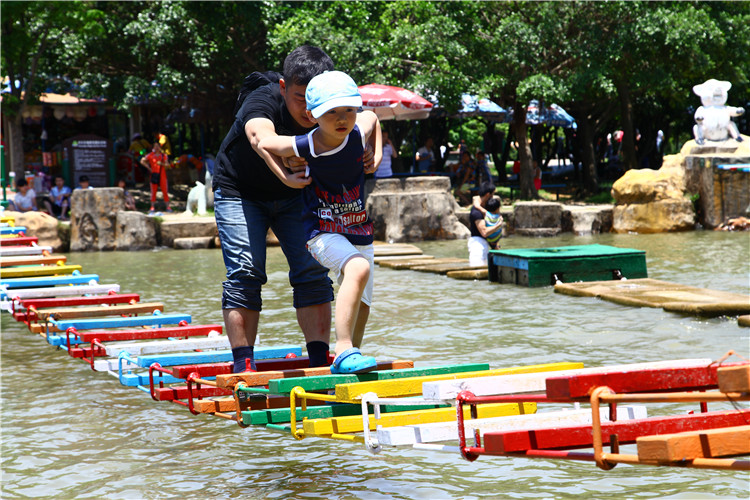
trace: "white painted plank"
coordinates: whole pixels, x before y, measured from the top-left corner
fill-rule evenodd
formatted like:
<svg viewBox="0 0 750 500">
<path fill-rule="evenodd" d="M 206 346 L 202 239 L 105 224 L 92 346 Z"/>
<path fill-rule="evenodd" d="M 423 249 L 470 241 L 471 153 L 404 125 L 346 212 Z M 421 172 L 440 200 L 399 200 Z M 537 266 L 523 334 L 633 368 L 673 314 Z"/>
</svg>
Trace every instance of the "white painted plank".
<svg viewBox="0 0 750 500">
<path fill-rule="evenodd" d="M 22 288 L 9 290 L 6 292 L 11 299 L 17 297 L 21 299 L 36 298 L 43 298 L 84 295 L 91 294 L 105 294 L 111 291 L 119 294 L 120 288 L 120 284 L 112 284 L 110 285 L 88 285 L 62 286 L 31 288 Z"/>
<path fill-rule="evenodd" d="M 507 375 L 428 382 L 423 383 L 423 398 L 431 400 L 453 400 L 462 391 L 469 391 L 478 396 L 524 393 L 545 392 L 546 388 L 545 383 L 547 378 L 574 375 L 605 373 L 618 371 L 669 368 L 685 368 L 699 366 L 706 366 L 711 363 L 711 359 L 683 359 L 681 360 L 673 360 L 587 368 L 568 370 Z"/>
<path fill-rule="evenodd" d="M 33 255 L 39 255 L 46 251 L 52 253 L 52 246 L 10 246 L 8 247 L 0 247 L 0 256 L 10 256 Z"/>
<path fill-rule="evenodd" d="M 115 372 L 116 377 L 119 369 L 119 363 L 117 357 L 112 359 L 95 359 L 94 364 L 94 370 L 100 372 L 109 372 L 107 371 Z M 139 369 L 139 365 L 123 360 L 123 370 L 130 370 Z"/>
<path fill-rule="evenodd" d="M 226 349 L 231 347 L 227 336 L 218 336 L 220 337 L 200 338 L 192 338 L 184 340 L 176 340 L 156 341 L 129 343 L 118 343 L 110 345 L 106 345 L 106 354 L 110 357 L 118 357 L 121 352 L 125 352 L 132 356 L 136 356 L 170 352 L 177 352 L 210 349 Z"/>
<path fill-rule="evenodd" d="M 479 429 L 481 436 L 486 432 L 525 430 L 549 427 L 559 427 L 591 424 L 592 414 L 590 409 L 541 412 L 533 414 L 464 420 L 466 436 L 472 435 L 475 429 Z M 378 428 L 377 433 L 378 442 L 382 445 L 396 446 L 458 440 L 457 423 L 453 422 L 442 422 L 387 428 Z M 618 406 L 617 411 L 617 421 L 647 418 L 647 407 L 640 405 L 632 406 Z M 609 412 L 608 408 L 600 408 L 602 421 L 609 421 L 608 416 Z"/>
</svg>

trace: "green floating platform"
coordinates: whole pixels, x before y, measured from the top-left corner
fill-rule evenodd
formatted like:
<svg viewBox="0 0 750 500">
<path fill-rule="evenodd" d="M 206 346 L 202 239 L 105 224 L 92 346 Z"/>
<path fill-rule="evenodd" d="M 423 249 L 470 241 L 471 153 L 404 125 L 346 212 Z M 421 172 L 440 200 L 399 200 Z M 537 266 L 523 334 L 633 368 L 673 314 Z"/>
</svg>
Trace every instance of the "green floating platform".
<svg viewBox="0 0 750 500">
<path fill-rule="evenodd" d="M 593 244 L 587 245 L 531 249 L 512 249 L 490 250 L 488 262 L 488 277 L 490 281 L 533 287 L 552 286 L 559 280 L 564 283 L 583 281 L 603 281 L 624 278 L 630 279 L 647 278 L 645 251 Z"/>
</svg>

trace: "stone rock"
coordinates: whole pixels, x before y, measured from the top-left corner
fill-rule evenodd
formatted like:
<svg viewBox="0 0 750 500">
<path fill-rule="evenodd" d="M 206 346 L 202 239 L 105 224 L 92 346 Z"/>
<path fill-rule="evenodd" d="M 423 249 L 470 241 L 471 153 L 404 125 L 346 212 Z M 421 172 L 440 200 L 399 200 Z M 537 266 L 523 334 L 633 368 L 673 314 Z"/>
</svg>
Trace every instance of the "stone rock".
<svg viewBox="0 0 750 500">
<path fill-rule="evenodd" d="M 634 169 L 628 171 L 612 185 L 612 196 L 616 199 L 618 204 L 646 203 L 663 200 L 683 198 L 686 186 L 684 168 L 675 165 L 673 159 L 665 157 L 664 166 L 658 170 L 646 169 Z"/>
<path fill-rule="evenodd" d="M 124 210 L 124 191 L 120 188 L 96 188 L 87 190 L 80 189 L 74 190 L 71 196 L 71 251 L 115 250 L 115 229 L 117 212 Z"/>
<path fill-rule="evenodd" d="M 38 238 L 38 245 L 43 246 L 51 246 L 54 252 L 67 251 L 63 235 L 65 229 L 62 224 L 55 218 L 43 212 L 36 211 L 22 212 L 7 211 L 3 213 L 14 217 L 16 227 L 27 227 L 26 236 L 33 236 Z"/>
<path fill-rule="evenodd" d="M 214 237 L 209 236 L 207 237 L 195 237 L 175 238 L 173 242 L 173 247 L 176 249 L 206 249 L 211 247 L 214 241 Z"/>
<path fill-rule="evenodd" d="M 179 238 L 208 237 L 212 238 L 218 234 L 216 222 L 214 218 L 204 218 L 194 218 L 170 220 L 166 220 L 162 222 L 160 227 L 161 237 L 161 244 L 168 247 L 172 247 L 175 239 Z"/>
<path fill-rule="evenodd" d="M 116 217 L 116 239 L 115 244 L 117 250 L 143 250 L 152 249 L 156 246 L 157 236 L 157 226 L 154 220 L 141 212 L 135 211 L 119 211 Z"/>
<path fill-rule="evenodd" d="M 692 202 L 688 198 L 684 198 L 647 202 L 649 203 L 635 203 L 614 206 L 612 227 L 615 233 L 649 233 L 672 232 L 691 230 L 695 228 L 695 213 Z"/>
<path fill-rule="evenodd" d="M 518 235 L 537 237 L 549 237 L 559 235 L 562 230 L 562 204 L 553 202 L 537 201 L 529 201 L 525 202 L 519 202 L 514 205 L 514 233 Z"/>
<path fill-rule="evenodd" d="M 374 224 L 374 235 L 376 240 L 392 242 L 402 242 L 432 240 L 464 239 L 469 237 L 469 230 L 456 216 L 458 206 L 450 191 L 450 181 L 448 177 L 439 176 L 431 177 L 419 177 L 380 179 L 369 181 L 366 189 L 369 193 L 366 200 L 366 209 Z"/>
<path fill-rule="evenodd" d="M 598 234 L 611 232 L 612 228 L 613 212 L 613 207 L 609 205 L 597 205 L 595 206 L 566 206 L 562 213 L 562 222 L 561 226 L 563 232 L 572 232 L 577 235 L 581 235 Z"/>
</svg>

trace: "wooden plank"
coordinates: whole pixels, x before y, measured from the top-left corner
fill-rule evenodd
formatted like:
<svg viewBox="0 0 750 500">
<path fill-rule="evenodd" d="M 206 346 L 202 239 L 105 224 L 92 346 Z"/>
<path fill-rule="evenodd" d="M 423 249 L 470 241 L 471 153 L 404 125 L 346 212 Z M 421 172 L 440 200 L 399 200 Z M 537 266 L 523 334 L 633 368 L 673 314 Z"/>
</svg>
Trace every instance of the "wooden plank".
<svg viewBox="0 0 750 500">
<path fill-rule="evenodd" d="M 638 437 L 636 441 L 639 459 L 645 462 L 662 463 L 678 462 L 700 458 L 717 458 L 750 454 L 750 425 L 686 432 L 671 434 Z"/>
<path fill-rule="evenodd" d="M 427 264 L 445 264 L 450 263 L 459 262 L 463 259 L 451 258 L 435 258 L 429 259 L 415 258 L 413 259 L 396 261 L 380 262 L 379 265 L 385 268 L 389 268 L 397 270 L 410 269 L 415 266 L 419 266 Z"/>
<path fill-rule="evenodd" d="M 138 357 L 137 362 L 140 367 L 148 368 L 151 364 L 158 362 L 162 366 L 172 366 L 203 363 L 210 363 L 227 362 L 232 360 L 232 355 L 231 350 L 217 350 L 219 351 L 195 352 L 171 354 L 170 353 L 142 355 Z M 256 359 L 282 358 L 289 354 L 301 355 L 301 348 L 296 345 L 280 345 L 276 346 L 255 346 L 255 350 L 254 354 Z"/>
<path fill-rule="evenodd" d="M 464 419 L 465 435 L 471 436 L 476 429 L 483 435 L 488 432 L 531 430 L 538 428 L 570 426 L 591 425 L 592 419 L 592 412 L 588 409 L 575 410 L 549 411 L 512 416 L 477 419 Z M 456 421 L 412 425 L 378 429 L 377 434 L 378 442 L 383 445 L 395 446 L 412 445 L 418 443 L 431 443 L 445 441 L 455 441 L 459 439 Z M 647 415 L 645 406 L 617 406 L 617 421 L 645 418 Z M 600 408 L 600 414 L 602 421 L 609 421 L 609 408 Z"/>
<path fill-rule="evenodd" d="M 487 280 L 489 275 L 488 268 L 481 268 L 483 269 L 463 270 L 455 270 L 447 272 L 447 276 L 450 278 L 462 280 Z"/>
<path fill-rule="evenodd" d="M 184 337 L 205 336 L 214 331 L 217 335 L 222 333 L 222 325 L 187 325 L 185 326 L 155 328 L 144 328 L 128 330 L 92 330 L 79 332 L 71 339 L 70 343 L 75 345 L 83 343 L 89 343 L 97 338 L 100 342 L 157 339 L 175 337 Z M 67 339 L 65 334 L 58 336 L 54 336 L 50 335 L 49 342 L 52 345 L 67 345 Z"/>
<path fill-rule="evenodd" d="M 177 324 L 182 321 L 191 322 L 191 316 L 187 314 L 170 313 L 172 314 L 154 314 L 146 316 L 108 318 L 82 319 L 76 319 L 60 321 L 55 325 L 49 323 L 50 332 L 54 331 L 63 332 L 70 328 L 74 328 L 77 330 L 85 330 L 111 328 L 121 328 L 139 326 L 159 326 L 171 324 Z M 43 324 L 30 325 L 30 330 L 35 333 L 44 333 L 45 329 Z"/>
<path fill-rule="evenodd" d="M 79 284 L 81 285 L 92 284 L 91 282 L 98 282 L 100 276 L 93 274 L 84 275 L 80 274 L 78 275 L 71 275 L 44 277 L 18 278 L 10 279 L 3 279 L 2 284 L 9 290 L 3 294 L 14 298 L 13 289 L 36 287 L 45 287 L 61 285 L 74 285 Z"/>
<path fill-rule="evenodd" d="M 717 370 L 717 378 L 719 390 L 724 393 L 734 392 L 745 393 L 750 392 L 750 363 L 733 366 L 720 366 Z"/>
<path fill-rule="evenodd" d="M 231 347 L 227 336 L 222 335 L 220 336 L 201 338 L 192 338 L 184 340 L 175 340 L 144 342 L 130 343 L 120 343 L 105 346 L 107 356 L 112 357 L 117 357 L 124 352 L 131 356 L 138 356 L 154 354 L 179 352 L 209 349 L 226 349 Z"/>
<path fill-rule="evenodd" d="M 189 395 L 187 386 L 172 386 L 168 387 L 154 387 L 154 394 L 159 401 L 172 401 L 176 400 L 187 399 Z M 192 398 L 205 397 L 221 396 L 233 393 L 230 390 L 203 385 L 200 389 L 194 386 L 192 389 Z"/>
<path fill-rule="evenodd" d="M 143 303 L 118 305 L 110 306 L 78 307 L 41 309 L 36 312 L 37 317 L 42 321 L 53 319 L 57 321 L 65 320 L 75 318 L 100 317 L 150 313 L 164 310 L 164 305 L 159 302 L 145 302 Z"/>
<path fill-rule="evenodd" d="M 401 261 L 418 259 L 428 261 L 435 258 L 434 256 L 422 254 L 417 256 L 409 254 L 411 255 L 406 255 L 384 256 L 374 257 L 374 261 L 377 265 L 383 262 L 396 262 Z"/>
<path fill-rule="evenodd" d="M 452 407 L 446 408 L 426 409 L 381 413 L 381 419 L 369 418 L 370 430 L 375 430 L 377 426 L 390 427 L 435 422 L 456 422 L 456 410 Z M 336 417 L 328 419 L 310 420 L 304 420 L 303 425 L 305 435 L 330 435 L 334 433 L 350 433 L 363 431 L 363 420 L 360 414 L 354 416 Z M 536 409 L 536 403 L 501 403 L 499 404 L 483 404 L 477 405 L 477 414 L 479 418 L 484 418 L 515 415 L 526 413 L 533 413 Z M 470 418 L 470 407 L 464 407 L 464 418 Z"/>
<path fill-rule="evenodd" d="M 7 256 L 36 255 L 40 255 L 46 252 L 51 253 L 54 249 L 50 246 L 22 246 L 16 247 L 10 246 L 8 247 L 0 247 L 0 255 L 4 258 Z"/>
<path fill-rule="evenodd" d="M 20 237 L 12 236 L 10 237 L 6 237 L 0 238 L 0 246 L 30 246 L 35 243 L 38 243 L 38 237 Z"/>
<path fill-rule="evenodd" d="M 634 443 L 638 437 L 652 435 L 738 426 L 745 425 L 750 415 L 750 409 L 746 409 L 662 417 L 654 417 L 638 420 L 602 423 L 602 437 L 604 445 L 609 444 L 610 436 L 617 434 L 620 444 Z M 487 454 L 503 454 L 534 449 L 558 449 L 592 447 L 593 443 L 591 426 L 572 426 L 555 428 L 540 428 L 532 430 L 500 432 L 485 433 L 483 445 Z"/>
<path fill-rule="evenodd" d="M 120 284 L 103 285 L 99 284 L 91 285 L 87 285 L 51 287 L 20 289 L 15 289 L 11 292 L 7 293 L 8 298 L 30 299 L 31 298 L 45 298 L 69 296 L 79 296 L 89 294 L 102 294 L 111 292 L 118 293 L 120 290 Z"/>
<path fill-rule="evenodd" d="M 711 389 L 718 387 L 716 372 L 718 365 L 712 365 L 709 359 L 695 359 L 693 360 L 675 360 L 683 364 L 677 364 L 673 361 L 666 361 L 664 367 L 639 368 L 619 368 L 615 366 L 608 370 L 599 373 L 554 377 L 548 378 L 546 382 L 547 397 L 566 400 L 588 398 L 591 390 L 599 386 L 607 386 L 617 393 L 626 393 L 660 391 L 668 390 L 675 391 L 681 391 Z"/>
<path fill-rule="evenodd" d="M 474 266 L 470 265 L 468 259 L 453 263 L 435 264 L 425 264 L 411 267 L 413 271 L 425 272 L 437 274 L 446 274 L 451 271 L 467 271 L 486 270 L 486 266 Z"/>
<path fill-rule="evenodd" d="M 352 404 L 343 404 L 341 405 L 322 405 L 308 406 L 307 410 L 296 409 L 296 415 L 297 421 L 304 419 L 313 419 L 330 418 L 334 416 L 356 415 L 361 413 L 361 406 Z M 275 409 L 252 411 L 243 411 L 241 414 L 244 425 L 265 425 L 271 423 L 289 423 L 291 418 L 291 412 L 289 408 L 279 408 Z"/>
<path fill-rule="evenodd" d="M 750 327 L 750 314 L 746 315 L 740 315 L 738 318 L 738 325 L 744 327 Z"/>
<path fill-rule="evenodd" d="M 193 400 L 194 409 L 200 413 L 235 412 L 236 410 L 234 397 L 220 397 L 222 398 Z M 241 402 L 241 411 L 253 411 L 270 409 L 289 408 L 289 398 L 285 396 L 275 395 L 268 395 L 264 400 L 253 400 L 246 402 Z M 319 401 L 309 401 L 307 406 L 326 406 L 325 402 Z"/>
<path fill-rule="evenodd" d="M 261 367 L 256 364 L 258 372 L 248 372 L 223 375 L 217 375 L 217 386 L 231 388 L 239 381 L 243 381 L 249 386 L 261 386 L 268 385 L 271 380 L 276 379 L 293 379 L 324 376 L 331 377 L 330 366 L 310 368 L 292 368 L 284 370 L 266 371 L 261 371 Z M 393 361 L 384 361 L 378 363 L 377 370 L 392 370 L 409 368 L 413 367 L 413 361 L 407 360 L 395 360 Z M 331 379 L 324 384 L 328 387 Z M 279 388 L 280 392 L 290 392 L 288 391 L 283 391 Z M 291 384 L 299 383 L 296 381 Z"/>
<path fill-rule="evenodd" d="M 584 368 L 582 363 L 570 370 L 487 377 L 472 379 L 465 379 L 428 382 L 423 384 L 423 396 L 428 399 L 455 399 L 458 393 L 464 390 L 470 391 L 476 396 L 485 396 L 505 394 L 542 392 L 547 390 L 546 379 L 562 377 L 580 377 L 617 372 L 692 366 L 704 367 L 711 363 L 710 359 L 687 360 L 679 360 L 652 362 Z M 556 398 L 560 394 L 555 392 Z"/>
<path fill-rule="evenodd" d="M 197 372 L 202 378 L 204 374 L 218 377 L 216 381 L 219 387 L 233 388 L 236 382 L 242 380 L 242 374 L 233 374 L 233 362 L 227 363 L 176 366 L 171 369 L 175 375 L 185 378 L 192 372 Z M 260 359 L 256 361 L 256 367 L 258 372 L 267 372 L 285 370 L 293 370 L 309 367 L 309 358 L 306 356 L 298 356 L 290 358 Z M 246 374 L 251 376 L 253 372 L 246 372 Z M 229 377 L 239 377 L 234 380 Z"/>
<path fill-rule="evenodd" d="M 29 298 L 20 300 L 19 305 L 24 308 L 34 308 L 38 309 L 54 307 L 63 307 L 102 304 L 118 304 L 136 302 L 140 301 L 140 294 L 112 294 L 108 293 L 101 295 L 92 295 L 76 297 Z"/>
<path fill-rule="evenodd" d="M 378 244 L 374 246 L 374 257 L 400 255 L 421 254 L 422 250 L 413 245 L 407 244 Z"/>
<path fill-rule="evenodd" d="M 0 268 L 0 277 L 4 279 L 12 279 L 30 277 L 57 276 L 62 275 L 69 275 L 77 271 L 81 272 L 83 266 L 77 265 L 70 265 L 65 264 L 61 265 L 50 265 L 28 266 L 24 266 L 4 268 Z"/>
<path fill-rule="evenodd" d="M 337 398 L 341 400 L 338 396 L 338 389 L 343 384 L 353 384 L 357 383 L 374 384 L 393 382 L 403 379 L 411 380 L 416 376 L 453 376 L 457 373 L 470 372 L 489 369 L 489 365 L 485 363 L 479 364 L 451 365 L 423 368 L 416 368 L 401 370 L 378 371 L 360 374 L 342 375 L 333 375 L 329 373 L 321 376 L 269 380 L 268 385 L 270 392 L 279 394 L 291 392 L 293 388 L 298 386 L 307 391 L 315 391 L 336 389 Z"/>
<path fill-rule="evenodd" d="M 37 255 L 3 256 L 0 260 L 0 267 L 22 266 L 29 265 L 55 265 L 59 263 L 65 263 L 67 259 L 66 255 L 57 254 L 52 255 Z"/>
<path fill-rule="evenodd" d="M 340 384 L 335 387 L 337 400 L 354 400 L 371 391 L 381 397 L 404 396 L 414 396 L 422 394 L 422 383 L 431 381 L 481 377 L 519 373 L 531 373 L 539 371 L 548 371 L 577 368 L 581 364 L 565 362 L 505 368 L 459 373 L 455 373 L 403 379 Z"/>
</svg>

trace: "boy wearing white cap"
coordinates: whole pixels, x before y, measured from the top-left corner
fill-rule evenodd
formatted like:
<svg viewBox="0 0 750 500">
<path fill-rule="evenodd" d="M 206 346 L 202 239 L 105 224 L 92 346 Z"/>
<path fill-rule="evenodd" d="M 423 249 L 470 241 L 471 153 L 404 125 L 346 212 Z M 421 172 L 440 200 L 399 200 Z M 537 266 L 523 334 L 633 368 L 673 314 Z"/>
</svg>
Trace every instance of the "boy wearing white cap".
<svg viewBox="0 0 750 500">
<path fill-rule="evenodd" d="M 371 111 L 358 112 L 362 105 L 361 97 L 354 81 L 344 72 L 330 71 L 314 77 L 309 83 L 305 94 L 308 115 L 319 127 L 305 135 L 269 137 L 260 141 L 259 149 L 276 176 L 287 186 L 303 189 L 304 208 L 302 219 L 307 236 L 307 248 L 316 259 L 335 273 L 340 286 L 335 308 L 336 356 L 331 367 L 331 373 L 359 373 L 373 370 L 378 366 L 374 357 L 362 355 L 359 349 L 362 341 L 372 299 L 374 259 L 373 240 L 373 225 L 365 210 L 364 199 L 364 166 L 362 158 L 365 146 L 369 141 L 375 152 L 375 166 L 382 158 L 381 138 L 378 117 Z M 295 174 L 284 168 L 279 157 L 301 156 L 308 161 L 308 175 Z"/>
</svg>

